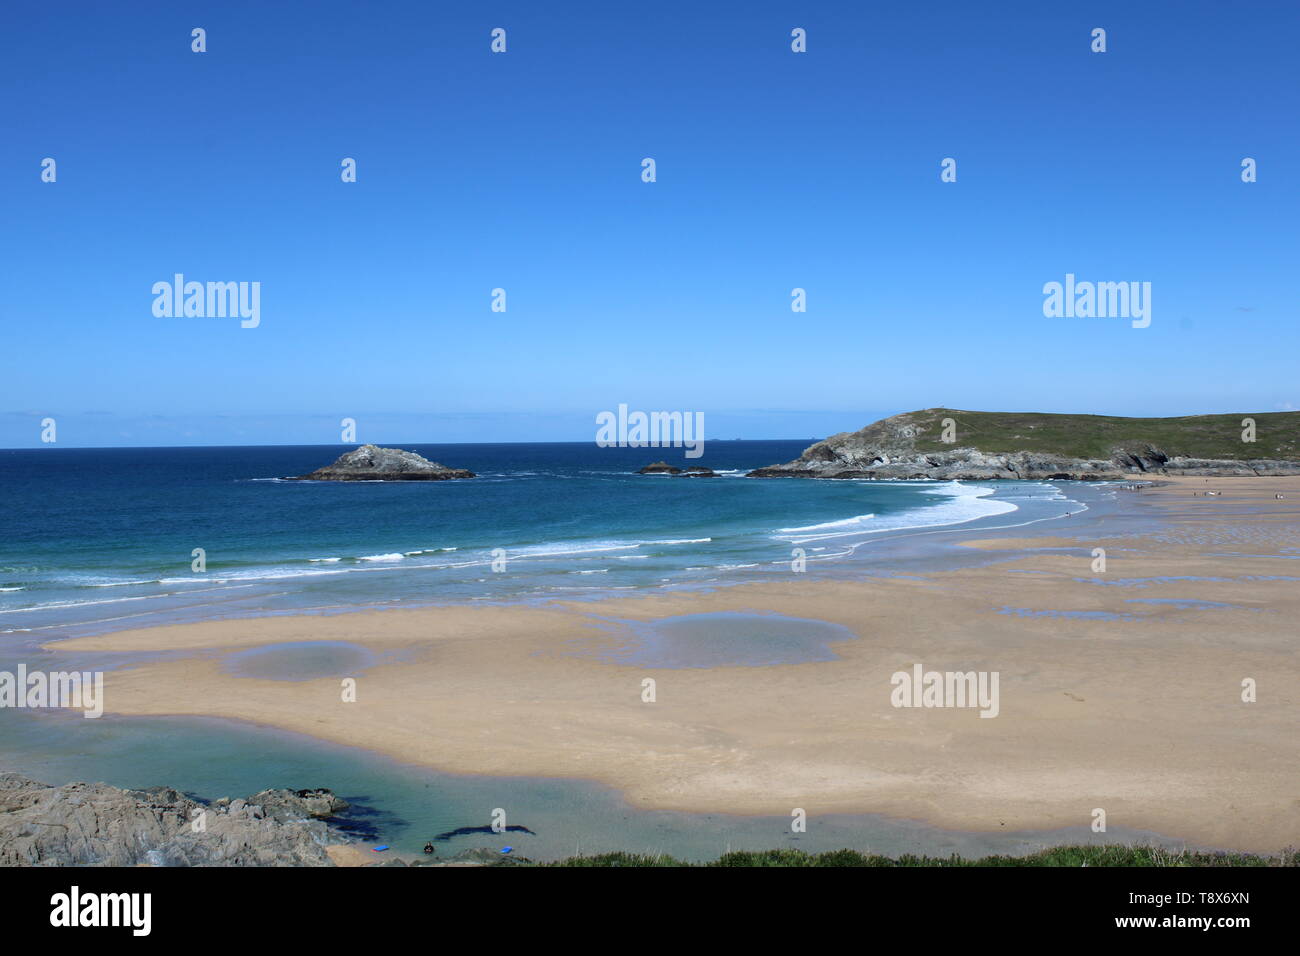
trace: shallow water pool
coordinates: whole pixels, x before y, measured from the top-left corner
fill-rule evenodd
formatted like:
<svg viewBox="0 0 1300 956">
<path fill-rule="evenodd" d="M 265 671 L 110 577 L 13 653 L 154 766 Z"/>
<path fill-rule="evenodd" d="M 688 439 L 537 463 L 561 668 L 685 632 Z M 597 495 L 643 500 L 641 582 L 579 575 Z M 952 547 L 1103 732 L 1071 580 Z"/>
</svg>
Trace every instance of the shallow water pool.
<svg viewBox="0 0 1300 956">
<path fill-rule="evenodd" d="M 735 612 L 714 612 L 667 617 L 651 621 L 617 620 L 626 642 L 622 647 L 599 652 L 598 657 L 609 662 L 651 668 L 703 668 L 737 666 L 773 666 L 836 660 L 839 656 L 830 648 L 833 644 L 857 639 L 857 635 L 845 626 L 814 619 L 799 618 L 776 614 Z"/>
</svg>

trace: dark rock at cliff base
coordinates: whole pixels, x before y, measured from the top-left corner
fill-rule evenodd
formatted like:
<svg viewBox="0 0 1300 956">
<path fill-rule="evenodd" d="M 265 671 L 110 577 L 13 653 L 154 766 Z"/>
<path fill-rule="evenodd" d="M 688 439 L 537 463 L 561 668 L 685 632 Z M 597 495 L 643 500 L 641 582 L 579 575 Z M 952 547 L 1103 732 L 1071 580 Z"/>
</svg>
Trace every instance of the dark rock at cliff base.
<svg viewBox="0 0 1300 956">
<path fill-rule="evenodd" d="M 266 790 L 245 799 L 222 798 L 207 805 L 168 787 L 129 791 L 99 783 L 74 783 L 53 787 L 15 773 L 0 773 L 0 866 L 137 866 L 333 866 L 325 847 L 350 841 L 326 820 L 349 805 L 327 790 Z M 202 820 L 202 829 L 195 833 L 196 820 Z"/>
<path fill-rule="evenodd" d="M 1300 475 L 1300 458 L 1295 447 L 1293 414 L 1257 414 L 1261 429 L 1267 424 L 1272 457 L 1246 458 L 1226 457 L 1259 446 L 1245 444 L 1237 436 L 1242 426 L 1241 415 L 1199 416 L 1169 419 L 1131 419 L 1039 413 L 987 413 L 938 408 L 892 416 L 853 433 L 842 433 L 809 446 L 797 460 L 750 471 L 748 477 L 777 478 L 990 480 L 1005 479 L 1042 480 L 1046 479 L 1113 480 L 1132 474 L 1213 476 L 1267 476 Z"/>
<path fill-rule="evenodd" d="M 435 462 L 430 462 L 417 453 L 367 444 L 341 456 L 331 465 L 289 480 L 342 481 L 404 481 L 417 480 L 434 481 L 477 477 L 468 470 L 449 468 Z"/>
<path fill-rule="evenodd" d="M 800 459 L 786 464 L 757 469 L 748 473 L 746 477 L 769 478 L 811 478 L 900 480 L 917 479 L 958 480 L 1043 480 L 1047 479 L 1108 480 L 1123 478 L 1127 472 L 1106 461 L 1069 459 L 1060 457 L 1024 454 L 989 455 L 970 449 L 958 449 L 951 453 L 897 458 L 882 457 L 869 462 L 811 461 Z"/>
<path fill-rule="evenodd" d="M 671 465 L 663 461 L 659 461 L 647 465 L 638 470 L 637 474 L 667 474 L 676 475 L 681 473 L 682 469 Z"/>
</svg>

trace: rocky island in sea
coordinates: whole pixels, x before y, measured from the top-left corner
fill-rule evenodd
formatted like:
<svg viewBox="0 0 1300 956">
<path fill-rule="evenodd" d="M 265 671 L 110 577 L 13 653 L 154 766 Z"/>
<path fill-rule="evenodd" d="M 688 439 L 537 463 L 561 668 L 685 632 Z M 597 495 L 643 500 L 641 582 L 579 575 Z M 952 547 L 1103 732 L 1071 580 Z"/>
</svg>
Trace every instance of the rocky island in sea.
<svg viewBox="0 0 1300 956">
<path fill-rule="evenodd" d="M 305 475 L 291 477 L 286 480 L 338 481 L 410 481 L 414 480 L 433 481 L 474 478 L 475 474 L 469 470 L 449 468 L 437 462 L 431 462 L 415 452 L 379 447 L 372 444 L 366 444 L 341 456 L 332 464 Z"/>
<path fill-rule="evenodd" d="M 1174 418 L 1130 418 L 1067 414 L 972 412 L 940 407 L 891 416 L 855 432 L 840 433 L 810 446 L 794 461 L 753 470 L 748 477 L 779 477 L 972 480 L 1023 479 L 1109 480 L 1137 474 L 1220 477 L 1300 475 L 1300 412 L 1190 416 Z"/>
<path fill-rule="evenodd" d="M 710 468 L 698 465 L 681 468 L 669 464 L 661 460 L 647 465 L 638 470 L 637 474 L 666 474 L 674 476 L 699 477 L 718 477 L 716 473 Z"/>
</svg>

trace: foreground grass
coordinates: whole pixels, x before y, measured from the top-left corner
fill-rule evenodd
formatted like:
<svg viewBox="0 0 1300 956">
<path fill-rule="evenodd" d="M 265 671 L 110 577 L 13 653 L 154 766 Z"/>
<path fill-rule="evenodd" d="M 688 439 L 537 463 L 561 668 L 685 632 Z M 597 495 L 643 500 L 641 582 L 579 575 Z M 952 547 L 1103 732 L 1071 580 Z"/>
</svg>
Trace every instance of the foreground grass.
<svg viewBox="0 0 1300 956">
<path fill-rule="evenodd" d="M 845 849 L 814 854 L 792 849 L 730 852 L 708 863 L 693 864 L 664 855 L 642 855 L 621 852 L 570 858 L 545 865 L 567 867 L 1052 867 L 1255 867 L 1300 866 L 1300 852 L 1289 848 L 1274 856 L 1234 853 L 1203 853 L 1167 850 L 1159 847 L 1091 846 L 1063 846 L 1020 857 L 992 856 L 966 860 L 955 855 L 946 858 L 906 855 L 892 858 Z"/>
</svg>

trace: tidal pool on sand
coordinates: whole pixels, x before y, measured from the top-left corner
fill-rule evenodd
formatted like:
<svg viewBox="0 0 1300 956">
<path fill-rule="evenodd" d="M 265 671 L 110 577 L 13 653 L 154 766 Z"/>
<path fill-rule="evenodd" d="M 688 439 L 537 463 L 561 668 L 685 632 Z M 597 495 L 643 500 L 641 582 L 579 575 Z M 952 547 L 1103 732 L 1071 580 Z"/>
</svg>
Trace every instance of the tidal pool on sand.
<svg viewBox="0 0 1300 956">
<path fill-rule="evenodd" d="M 764 613 L 714 612 L 666 617 L 651 621 L 614 619 L 627 643 L 620 647 L 601 651 L 597 655 L 607 662 L 654 668 L 704 668 L 734 666 L 772 666 L 836 660 L 839 656 L 831 650 L 831 644 L 857 639 L 848 627 L 824 621 Z"/>
<path fill-rule="evenodd" d="M 269 644 L 232 654 L 224 661 L 223 670 L 236 677 L 283 681 L 303 681 L 324 678 L 353 676 L 376 663 L 375 655 L 364 647 L 346 642 L 330 641 L 310 641 Z"/>
</svg>

